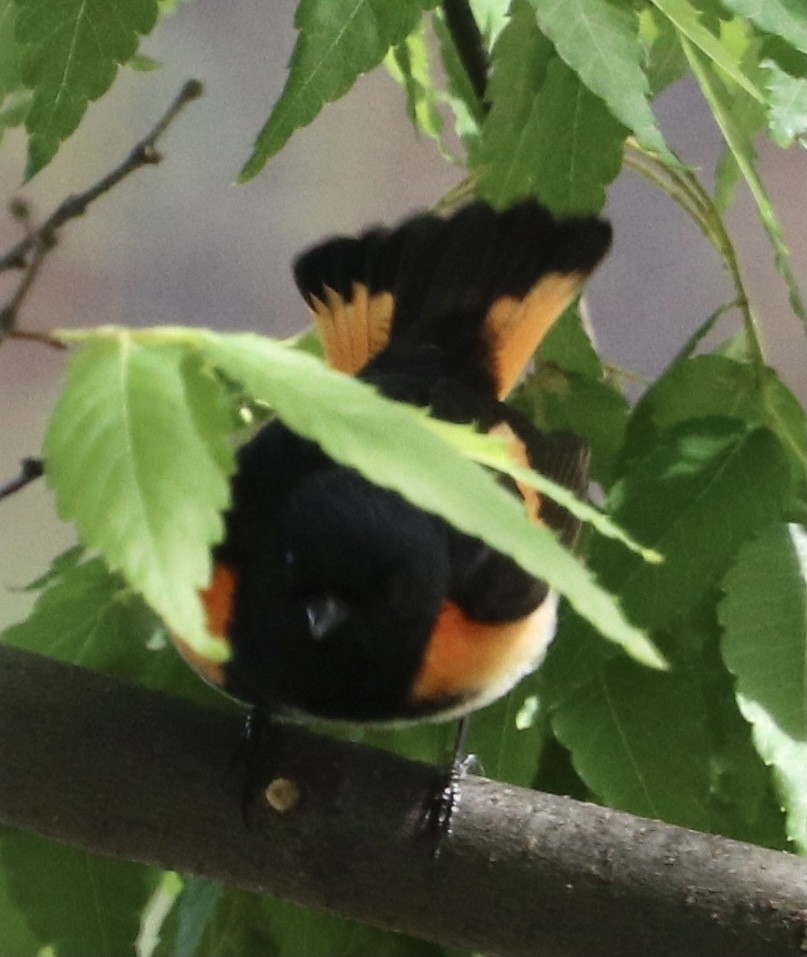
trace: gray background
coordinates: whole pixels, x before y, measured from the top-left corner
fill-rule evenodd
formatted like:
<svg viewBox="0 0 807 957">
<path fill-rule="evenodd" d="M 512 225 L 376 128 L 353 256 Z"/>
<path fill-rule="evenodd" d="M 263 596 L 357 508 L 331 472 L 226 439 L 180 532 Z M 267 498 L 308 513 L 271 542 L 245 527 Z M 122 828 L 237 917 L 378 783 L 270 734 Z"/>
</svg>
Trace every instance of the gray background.
<svg viewBox="0 0 807 957">
<path fill-rule="evenodd" d="M 0 148 L 0 197 L 26 196 L 42 218 L 69 193 L 85 188 L 121 160 L 157 118 L 185 79 L 195 75 L 206 83 L 206 97 L 192 106 L 163 141 L 164 163 L 137 173 L 67 228 L 27 304 L 20 324 L 33 329 L 113 323 L 139 324 L 178 323 L 288 335 L 308 320 L 290 279 L 289 261 L 299 249 L 325 235 L 396 218 L 434 203 L 462 175 L 442 162 L 430 141 L 416 139 L 406 119 L 400 92 L 382 70 L 362 79 L 345 99 L 329 107 L 247 186 L 231 185 L 283 84 L 294 39 L 293 4 L 242 0 L 227 4 L 185 4 L 144 43 L 144 51 L 165 64 L 158 74 L 122 71 L 110 95 L 91 107 L 76 137 L 68 141 L 53 165 L 19 191 L 25 139 L 11 132 Z M 635 174 L 626 171 L 612 186 L 607 211 L 615 227 L 615 246 L 607 265 L 590 285 L 590 302 L 602 353 L 607 360 L 651 377 L 659 372 L 698 323 L 733 294 L 718 257 L 679 208 Z M 17 474 L 19 458 L 38 452 L 43 427 L 59 386 L 66 356 L 32 344 L 8 343 L 0 351 L 0 400 L 3 409 L 0 448 L 0 482 Z M 71 529 L 58 521 L 46 486 L 41 481 L 0 505 L 0 627 L 23 616 L 32 598 L 11 590 L 39 575 L 52 557 L 75 540 Z M 789 307 L 749 195 L 742 185 L 729 221 L 753 301 L 763 324 L 771 361 L 802 398 L 807 382 L 803 334 Z M 695 86 L 682 82 L 663 95 L 657 107 L 668 142 L 710 182 L 721 141 Z M 804 151 L 763 146 L 759 166 L 781 216 L 797 272 L 803 276 L 805 257 Z M 0 250 L 10 246 L 18 234 L 3 206 L 0 216 Z M 4 302 L 16 276 L 0 275 L 0 303 Z"/>
</svg>

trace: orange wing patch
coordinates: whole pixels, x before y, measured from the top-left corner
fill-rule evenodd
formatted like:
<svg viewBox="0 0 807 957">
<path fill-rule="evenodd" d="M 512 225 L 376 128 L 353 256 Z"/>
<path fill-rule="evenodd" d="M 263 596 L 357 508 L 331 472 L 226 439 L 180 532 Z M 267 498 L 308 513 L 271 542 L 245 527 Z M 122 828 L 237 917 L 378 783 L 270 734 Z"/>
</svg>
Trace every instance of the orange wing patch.
<svg viewBox="0 0 807 957">
<path fill-rule="evenodd" d="M 488 343 L 492 353 L 499 399 L 503 401 L 513 388 L 546 334 L 578 292 L 585 278 L 585 273 L 575 272 L 566 274 L 555 272 L 542 277 L 522 299 L 512 296 L 505 296 L 496 300 L 489 309 L 485 324 Z"/>
<path fill-rule="evenodd" d="M 325 301 L 312 294 L 310 300 L 322 341 L 326 359 L 331 367 L 346 374 L 355 375 L 379 352 L 386 346 L 389 341 L 394 304 L 393 294 L 388 291 L 371 294 L 363 283 L 353 282 L 351 299 L 347 301 L 330 287 L 325 287 Z"/>
<path fill-rule="evenodd" d="M 556 601 L 550 596 L 529 616 L 510 622 L 480 622 L 467 617 L 458 604 L 448 601 L 444 602 L 425 653 L 423 662 L 412 688 L 412 699 L 418 702 L 437 701 L 441 699 L 464 698 L 472 700 L 474 709 L 494 700 L 505 693 L 539 664 L 554 633 Z"/>
<path fill-rule="evenodd" d="M 208 631 L 213 635 L 228 640 L 233 608 L 234 595 L 237 583 L 236 573 L 228 565 L 218 562 L 214 566 L 211 584 L 199 594 L 206 612 Z M 222 688 L 225 684 L 226 677 L 223 663 L 212 661 L 198 652 L 179 636 L 171 635 L 171 640 L 182 656 L 195 671 L 212 684 Z"/>
</svg>

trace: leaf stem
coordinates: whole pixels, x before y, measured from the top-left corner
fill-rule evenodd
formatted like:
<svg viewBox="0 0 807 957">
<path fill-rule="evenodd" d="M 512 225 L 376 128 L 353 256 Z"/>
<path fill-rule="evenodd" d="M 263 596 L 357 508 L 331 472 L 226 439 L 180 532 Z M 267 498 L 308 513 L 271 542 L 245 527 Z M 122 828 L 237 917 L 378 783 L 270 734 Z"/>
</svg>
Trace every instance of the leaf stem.
<svg viewBox="0 0 807 957">
<path fill-rule="evenodd" d="M 477 188 L 481 177 L 479 169 L 473 171 L 441 197 L 433 207 L 433 212 L 442 216 L 448 216 L 475 197 Z"/>
<path fill-rule="evenodd" d="M 764 366 L 765 360 L 760 331 L 749 300 L 742 276 L 735 248 L 716 205 L 692 171 L 688 170 L 683 174 L 687 179 L 693 191 L 701 197 L 704 205 L 708 205 L 712 230 L 710 236 L 715 246 L 723 258 L 734 286 L 736 294 L 736 304 L 742 315 L 749 347 L 754 364 L 758 368 Z"/>
</svg>

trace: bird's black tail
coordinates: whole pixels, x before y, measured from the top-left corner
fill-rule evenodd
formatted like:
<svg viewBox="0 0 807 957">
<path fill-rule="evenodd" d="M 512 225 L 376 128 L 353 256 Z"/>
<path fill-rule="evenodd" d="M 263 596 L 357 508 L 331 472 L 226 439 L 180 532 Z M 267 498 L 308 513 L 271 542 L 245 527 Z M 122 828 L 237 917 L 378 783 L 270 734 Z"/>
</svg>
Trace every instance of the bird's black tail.
<svg viewBox="0 0 807 957">
<path fill-rule="evenodd" d="M 318 323 L 327 360 L 334 368 L 355 375 L 386 346 L 407 345 L 435 347 L 448 355 L 472 351 L 476 362 L 481 355 L 500 399 L 509 393 L 550 327 L 577 294 L 583 282 L 609 249 L 612 232 L 607 222 L 593 217 L 558 220 L 535 201 L 524 201 L 502 212 L 480 202 L 472 203 L 445 220 L 433 214 L 418 215 L 392 230 L 374 229 L 354 238 L 334 237 L 304 253 L 295 263 L 295 278 Z"/>
</svg>

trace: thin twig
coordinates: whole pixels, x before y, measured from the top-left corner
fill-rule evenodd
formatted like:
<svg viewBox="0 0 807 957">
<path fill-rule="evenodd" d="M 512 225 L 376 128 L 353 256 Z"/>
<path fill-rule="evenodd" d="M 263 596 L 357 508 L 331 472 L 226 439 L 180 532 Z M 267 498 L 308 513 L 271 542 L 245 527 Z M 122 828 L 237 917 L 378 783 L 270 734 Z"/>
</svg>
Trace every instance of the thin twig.
<svg viewBox="0 0 807 957">
<path fill-rule="evenodd" d="M 735 249 L 719 211 L 712 198 L 700 182 L 694 172 L 688 169 L 674 170 L 665 166 L 654 155 L 643 150 L 631 137 L 627 142 L 625 158 L 626 165 L 643 175 L 673 198 L 696 223 L 723 259 L 736 293 L 735 303 L 741 314 L 754 366 L 760 370 L 765 362 L 759 329 L 752 311 L 741 273 Z"/>
<path fill-rule="evenodd" d="M 187 81 L 166 112 L 144 139 L 137 143 L 123 162 L 86 191 L 67 197 L 47 219 L 36 229 L 27 228 L 25 237 L 0 258 L 0 270 L 24 269 L 23 276 L 8 302 L 0 311 L 0 341 L 7 337 L 41 342 L 56 347 L 56 341 L 46 334 L 19 331 L 16 326 L 20 308 L 38 275 L 45 257 L 55 245 L 59 228 L 69 220 L 84 214 L 91 203 L 137 169 L 158 163 L 162 158 L 156 147 L 156 142 L 188 102 L 199 97 L 203 91 L 202 84 L 196 80 Z M 20 200 L 12 204 L 12 214 L 28 227 L 28 209 Z"/>
<path fill-rule="evenodd" d="M 655 160 L 653 156 L 632 145 L 628 139 L 625 152 L 625 166 L 639 173 L 667 194 L 682 207 L 698 226 L 710 242 L 714 243 L 714 237 L 710 234 L 709 224 L 706 212 L 687 188 L 682 188 L 682 184 L 672 175 L 671 171 Z"/>
<path fill-rule="evenodd" d="M 485 42 L 470 6 L 467 0 L 443 0 L 442 7 L 447 28 L 451 35 L 464 69 L 480 103 L 484 110 L 489 72 L 489 62 Z"/>
<path fill-rule="evenodd" d="M 47 346 L 54 349 L 61 350 L 66 350 L 69 346 L 49 333 L 45 332 L 30 330 L 23 330 L 15 328 L 5 333 L 5 338 L 32 342 Z"/>
<path fill-rule="evenodd" d="M 647 387 L 650 382 L 649 378 L 635 370 L 613 363 L 603 361 L 602 364 L 605 380 L 611 382 L 618 381 Z"/>
<path fill-rule="evenodd" d="M 0 500 L 10 496 L 43 475 L 44 471 L 44 464 L 41 459 L 33 458 L 24 458 L 21 463 L 21 470 L 20 475 L 0 487 Z"/>
<path fill-rule="evenodd" d="M 28 237 L 32 242 L 32 250 L 27 263 L 23 265 L 24 271 L 22 278 L 7 304 L 0 311 L 0 341 L 5 337 L 15 335 L 17 317 L 24 300 L 38 275 L 45 258 L 51 249 L 55 246 L 56 241 L 55 232 L 38 230 L 34 233 L 29 233 Z"/>
<path fill-rule="evenodd" d="M 765 364 L 765 360 L 759 327 L 751 307 L 740 269 L 736 251 L 720 214 L 712 199 L 694 174 L 690 171 L 685 173 L 694 194 L 699 195 L 704 203 L 709 204 L 716 247 L 723 258 L 734 285 L 736 293 L 736 303 L 742 315 L 750 354 L 757 369 L 761 369 Z"/>
<path fill-rule="evenodd" d="M 199 80 L 189 80 L 183 87 L 166 112 L 146 137 L 133 148 L 125 161 L 84 192 L 67 197 L 43 224 L 0 258 L 0 271 L 18 267 L 26 261 L 27 254 L 38 241 L 40 236 L 52 234 L 66 222 L 83 214 L 92 202 L 115 186 L 124 178 L 142 166 L 159 163 L 161 156 L 156 149 L 156 142 L 187 103 L 201 96 L 204 88 Z"/>
</svg>

